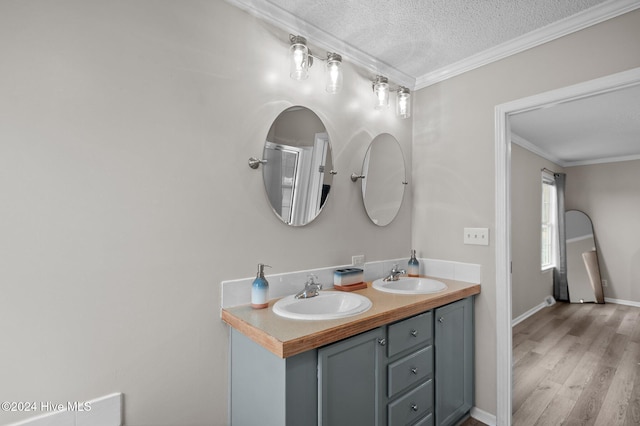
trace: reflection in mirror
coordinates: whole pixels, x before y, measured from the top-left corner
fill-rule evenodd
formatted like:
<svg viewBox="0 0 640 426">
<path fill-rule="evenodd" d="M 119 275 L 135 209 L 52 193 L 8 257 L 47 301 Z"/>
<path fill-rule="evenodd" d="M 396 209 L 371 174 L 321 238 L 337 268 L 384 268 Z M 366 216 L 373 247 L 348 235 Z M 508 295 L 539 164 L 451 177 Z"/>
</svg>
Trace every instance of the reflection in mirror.
<svg viewBox="0 0 640 426">
<path fill-rule="evenodd" d="M 331 187 L 333 175 L 331 171 L 333 166 L 330 143 L 327 131 L 321 120 L 313 111 L 301 106 L 295 106 L 283 111 L 273 123 L 267 135 L 264 147 L 263 158 L 267 162 L 263 164 L 263 178 L 268 199 L 273 210 L 283 222 L 293 226 L 306 225 L 317 217 L 325 203 Z"/>
<path fill-rule="evenodd" d="M 362 192 L 365 209 L 372 222 L 379 226 L 385 226 L 392 222 L 399 210 L 402 202 L 406 183 L 404 158 L 400 145 L 393 135 L 384 133 L 379 135 L 371 142 L 364 159 L 362 171 Z"/>
<path fill-rule="evenodd" d="M 565 211 L 567 279 L 569 290 L 570 303 L 580 303 L 589 302 L 604 303 L 603 292 L 600 277 L 596 248 L 592 223 L 589 217 L 583 212 L 576 210 Z"/>
</svg>

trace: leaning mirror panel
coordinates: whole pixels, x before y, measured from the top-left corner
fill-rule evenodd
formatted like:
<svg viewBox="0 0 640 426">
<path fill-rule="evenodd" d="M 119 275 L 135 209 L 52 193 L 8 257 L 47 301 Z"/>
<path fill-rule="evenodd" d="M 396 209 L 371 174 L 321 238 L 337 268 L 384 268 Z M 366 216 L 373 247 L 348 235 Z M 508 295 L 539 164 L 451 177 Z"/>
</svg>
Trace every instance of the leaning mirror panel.
<svg viewBox="0 0 640 426">
<path fill-rule="evenodd" d="M 604 303 L 604 299 L 600 276 L 593 226 L 589 217 L 583 212 L 576 210 L 569 210 L 565 212 L 566 236 L 565 242 L 566 256 L 566 266 L 570 303 L 582 303 L 589 302 Z"/>
<path fill-rule="evenodd" d="M 274 212 L 284 223 L 294 226 L 306 225 L 317 217 L 325 204 L 332 185 L 333 175 L 332 153 L 328 133 L 320 118 L 310 109 L 300 106 L 295 106 L 287 109 L 280 114 L 273 123 L 266 137 L 263 154 L 263 178 L 267 197 Z"/>
<path fill-rule="evenodd" d="M 392 222 L 398 213 L 402 203 L 406 182 L 405 165 L 402 150 L 396 138 L 389 134 L 384 133 L 375 137 L 369 146 L 363 162 L 362 173 L 362 193 L 365 209 L 372 222 L 379 226 L 385 226 Z"/>
</svg>

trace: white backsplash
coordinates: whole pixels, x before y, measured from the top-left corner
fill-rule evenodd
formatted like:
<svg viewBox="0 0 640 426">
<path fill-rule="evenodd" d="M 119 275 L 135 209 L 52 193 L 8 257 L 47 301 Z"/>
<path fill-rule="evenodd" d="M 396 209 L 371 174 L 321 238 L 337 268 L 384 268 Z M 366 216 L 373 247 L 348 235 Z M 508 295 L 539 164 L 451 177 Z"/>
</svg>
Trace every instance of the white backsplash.
<svg viewBox="0 0 640 426">
<path fill-rule="evenodd" d="M 351 267 L 353 265 L 341 265 L 316 269 L 269 275 L 265 275 L 269 285 L 269 299 L 275 299 L 294 294 L 302 290 L 307 279 L 308 274 L 312 273 L 317 276 L 324 289 L 333 288 L 333 274 L 336 269 Z M 481 284 L 481 265 L 443 260 L 419 258 L 420 266 L 420 274 L 435 278 L 449 279 L 476 284 Z M 254 277 L 223 281 L 221 285 L 221 308 L 227 308 L 249 304 L 251 296 L 251 287 Z M 364 265 L 364 281 L 373 281 L 388 274 L 396 263 L 400 269 L 407 269 L 408 258 L 368 262 Z"/>
</svg>

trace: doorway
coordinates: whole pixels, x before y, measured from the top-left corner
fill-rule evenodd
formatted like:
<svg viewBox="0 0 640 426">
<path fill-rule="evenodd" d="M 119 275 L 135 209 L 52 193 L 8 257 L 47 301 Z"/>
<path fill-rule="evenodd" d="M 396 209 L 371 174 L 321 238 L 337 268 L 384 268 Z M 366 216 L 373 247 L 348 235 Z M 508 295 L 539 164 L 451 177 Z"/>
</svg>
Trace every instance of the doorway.
<svg viewBox="0 0 640 426">
<path fill-rule="evenodd" d="M 511 199 L 510 190 L 511 168 L 511 131 L 509 123 L 509 115 L 530 111 L 613 91 L 640 84 L 640 67 L 631 70 L 583 83 L 540 94 L 496 106 L 495 116 L 496 204 L 496 312 L 497 350 L 497 424 L 501 426 L 510 426 L 512 411 L 512 335 L 511 254 Z"/>
</svg>

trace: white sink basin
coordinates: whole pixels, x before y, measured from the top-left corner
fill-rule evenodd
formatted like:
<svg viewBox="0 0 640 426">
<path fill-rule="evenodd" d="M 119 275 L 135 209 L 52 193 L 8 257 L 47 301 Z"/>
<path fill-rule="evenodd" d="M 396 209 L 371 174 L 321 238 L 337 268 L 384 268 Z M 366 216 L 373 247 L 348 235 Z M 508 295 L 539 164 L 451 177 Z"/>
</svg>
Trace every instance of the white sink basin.
<svg viewBox="0 0 640 426">
<path fill-rule="evenodd" d="M 372 304 L 369 299 L 359 294 L 334 291 L 321 291 L 319 295 L 306 299 L 296 299 L 294 295 L 285 297 L 276 302 L 273 307 L 273 312 L 280 316 L 292 319 L 307 320 L 322 320 L 337 319 L 357 315 L 367 311 L 371 308 Z"/>
<path fill-rule="evenodd" d="M 396 281 L 385 281 L 382 279 L 375 280 L 372 285 L 374 289 L 385 292 L 403 294 L 425 294 L 436 293 L 447 289 L 448 288 L 446 284 L 440 281 L 428 278 L 406 277 L 401 277 Z"/>
</svg>

